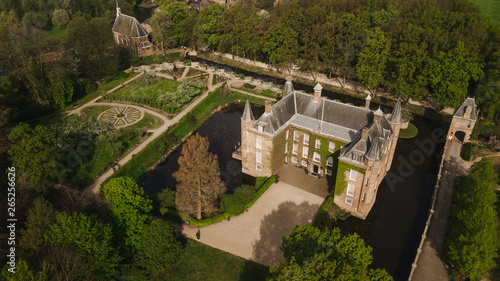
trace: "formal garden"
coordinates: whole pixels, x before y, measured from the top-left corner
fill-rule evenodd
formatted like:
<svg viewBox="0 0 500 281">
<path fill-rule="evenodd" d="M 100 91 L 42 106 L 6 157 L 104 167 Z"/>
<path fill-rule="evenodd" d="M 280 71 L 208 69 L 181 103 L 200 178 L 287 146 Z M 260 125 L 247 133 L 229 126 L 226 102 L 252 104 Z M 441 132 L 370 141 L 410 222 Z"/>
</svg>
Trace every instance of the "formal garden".
<svg viewBox="0 0 500 281">
<path fill-rule="evenodd" d="M 153 74 L 146 73 L 135 81 L 113 93 L 104 93 L 102 99 L 105 101 L 123 101 L 147 105 L 161 110 L 168 113 L 178 113 L 196 97 L 206 90 L 206 85 L 202 82 L 191 79 L 185 79 L 182 81 L 173 81 L 156 76 Z"/>
</svg>

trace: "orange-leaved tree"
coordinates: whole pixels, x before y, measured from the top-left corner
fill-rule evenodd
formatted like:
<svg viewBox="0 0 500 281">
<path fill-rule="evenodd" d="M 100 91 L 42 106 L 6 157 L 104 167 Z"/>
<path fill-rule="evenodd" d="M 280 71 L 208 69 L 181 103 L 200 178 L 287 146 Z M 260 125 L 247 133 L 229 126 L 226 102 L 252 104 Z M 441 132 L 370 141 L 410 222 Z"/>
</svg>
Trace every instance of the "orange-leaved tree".
<svg viewBox="0 0 500 281">
<path fill-rule="evenodd" d="M 196 134 L 188 139 L 183 146 L 181 155 L 178 160 L 179 166 L 179 170 L 173 175 L 178 183 L 176 189 L 176 208 L 182 213 L 192 215 L 196 215 L 197 219 L 202 219 L 202 212 L 210 216 L 219 211 L 219 201 L 221 197 L 225 192 L 226 188 L 220 177 L 220 172 L 217 155 L 208 152 L 209 142 L 207 138 Z"/>
</svg>

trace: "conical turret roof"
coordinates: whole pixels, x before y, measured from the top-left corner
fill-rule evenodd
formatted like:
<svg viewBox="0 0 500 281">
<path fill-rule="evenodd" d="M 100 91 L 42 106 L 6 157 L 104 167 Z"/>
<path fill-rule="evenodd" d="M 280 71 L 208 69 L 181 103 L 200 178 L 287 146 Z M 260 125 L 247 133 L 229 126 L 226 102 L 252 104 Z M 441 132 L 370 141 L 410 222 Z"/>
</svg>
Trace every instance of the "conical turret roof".
<svg viewBox="0 0 500 281">
<path fill-rule="evenodd" d="M 399 97 L 398 100 L 393 110 L 390 121 L 393 124 L 401 124 L 401 102 Z"/>
<path fill-rule="evenodd" d="M 244 122 L 251 122 L 255 120 L 251 109 L 251 106 L 248 100 L 247 99 L 245 106 L 244 111 L 242 115 L 241 120 Z"/>
</svg>

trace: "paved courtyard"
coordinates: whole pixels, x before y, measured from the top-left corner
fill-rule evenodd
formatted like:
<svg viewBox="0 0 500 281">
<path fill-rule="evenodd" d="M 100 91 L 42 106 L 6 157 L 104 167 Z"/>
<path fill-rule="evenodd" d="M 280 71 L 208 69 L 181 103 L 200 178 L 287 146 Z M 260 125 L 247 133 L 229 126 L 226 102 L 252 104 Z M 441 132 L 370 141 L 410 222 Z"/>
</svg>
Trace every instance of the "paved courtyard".
<svg viewBox="0 0 500 281">
<path fill-rule="evenodd" d="M 289 234 L 290 230 L 297 225 L 311 224 L 325 198 L 281 181 L 272 185 L 264 195 L 246 212 L 227 221 L 223 221 L 206 227 L 200 228 L 184 225 L 182 230 L 183 234 L 192 239 L 197 239 L 196 234 L 200 231 L 200 242 L 216 248 L 270 267 L 275 263 L 284 261 L 280 247 L 282 237 Z"/>
</svg>

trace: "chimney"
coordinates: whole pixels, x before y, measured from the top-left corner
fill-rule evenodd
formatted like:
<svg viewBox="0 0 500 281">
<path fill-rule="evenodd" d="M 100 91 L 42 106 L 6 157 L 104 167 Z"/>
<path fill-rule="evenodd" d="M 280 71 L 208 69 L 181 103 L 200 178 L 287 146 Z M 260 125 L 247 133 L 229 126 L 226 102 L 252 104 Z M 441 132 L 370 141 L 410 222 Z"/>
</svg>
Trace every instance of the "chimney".
<svg viewBox="0 0 500 281">
<path fill-rule="evenodd" d="M 271 109 L 271 102 L 270 100 L 266 100 L 265 103 L 265 113 L 270 113 Z"/>
<path fill-rule="evenodd" d="M 371 99 L 372 99 L 371 95 L 369 94 L 365 99 L 365 108 L 369 109 Z"/>
<path fill-rule="evenodd" d="M 465 109 L 464 116 L 463 114 L 463 119 L 468 120 L 470 119 L 472 108 L 471 106 L 466 106 Z"/>
<path fill-rule="evenodd" d="M 314 88 L 314 95 L 313 100 L 314 102 L 318 102 L 321 97 L 322 86 L 318 83 Z"/>
<path fill-rule="evenodd" d="M 361 139 L 366 141 L 368 138 L 369 129 L 366 127 L 365 126 L 362 130 Z"/>
</svg>

